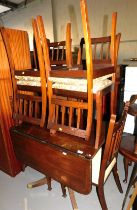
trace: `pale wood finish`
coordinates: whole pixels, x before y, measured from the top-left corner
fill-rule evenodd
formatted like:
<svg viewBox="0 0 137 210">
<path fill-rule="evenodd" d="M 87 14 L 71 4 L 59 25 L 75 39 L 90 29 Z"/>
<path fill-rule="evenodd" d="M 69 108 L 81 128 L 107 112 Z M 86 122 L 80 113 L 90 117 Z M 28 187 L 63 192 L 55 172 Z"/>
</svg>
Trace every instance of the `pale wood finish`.
<svg viewBox="0 0 137 210">
<path fill-rule="evenodd" d="M 137 184 L 136 182 L 135 187 L 130 198 L 128 205 L 126 209 L 126 210 L 130 210 L 131 209 L 135 199 L 137 196 Z"/>
<path fill-rule="evenodd" d="M 53 65 L 60 66 L 65 65 L 69 68 L 71 67 L 73 63 L 72 60 L 72 51 L 71 47 L 72 43 L 71 34 L 71 23 L 67 23 L 66 30 L 66 40 L 57 42 L 50 42 L 46 37 L 45 29 L 43 21 L 42 16 L 37 16 L 36 18 L 39 30 L 40 30 L 39 33 L 40 36 L 42 41 L 42 45 L 44 56 L 47 61 L 48 65 Z M 47 54 L 44 53 L 46 47 Z M 49 58 L 46 57 L 48 56 Z M 50 68 L 49 66 L 48 68 Z M 37 49 L 36 50 L 37 52 Z"/>
<path fill-rule="evenodd" d="M 85 4 L 81 1 L 81 5 L 82 19 L 84 33 L 86 49 L 87 72 L 87 100 L 86 102 L 80 101 L 82 102 L 75 101 L 70 98 L 66 99 L 60 99 L 53 93 L 52 88 L 52 83 L 48 81 L 48 86 L 49 106 L 49 113 L 48 128 L 50 128 L 52 132 L 56 132 L 56 130 L 62 131 L 69 134 L 75 135 L 81 137 L 85 139 L 90 143 L 92 124 L 93 104 L 93 73 L 92 54 L 90 32 L 88 19 L 87 8 Z M 84 110 L 87 110 L 87 119 L 86 128 L 85 130 L 81 129 L 80 128 L 80 124 L 81 114 L 84 113 Z M 74 119 L 72 115 L 73 111 L 73 109 L 75 109 L 77 113 L 76 126 L 72 128 L 72 119 Z M 66 111 L 68 111 L 68 125 L 65 124 L 64 120 L 66 115 L 67 115 Z M 59 121 L 59 112 L 60 108 L 62 111 L 62 118 L 60 123 L 58 123 Z"/>
<path fill-rule="evenodd" d="M 75 198 L 74 191 L 69 188 L 68 189 L 69 195 L 71 202 L 73 210 L 78 210 L 78 208 L 77 203 Z"/>
<path fill-rule="evenodd" d="M 81 118 L 85 111 L 86 112 L 88 113 L 88 103 L 86 102 L 74 100 L 68 98 L 62 97 L 56 97 L 52 90 L 52 84 L 50 81 L 48 85 L 49 106 L 49 114 L 48 127 L 53 134 L 57 131 L 58 131 L 76 136 L 80 137 L 86 140 L 90 143 L 91 143 L 91 138 L 90 140 L 91 134 L 91 127 L 89 130 L 88 123 L 88 119 L 87 121 L 85 130 L 80 127 L 81 123 Z M 91 116 L 90 121 L 92 121 L 92 117 Z"/>
<path fill-rule="evenodd" d="M 112 15 L 112 23 L 111 36 L 101 37 L 95 38 L 91 38 L 93 55 L 93 63 L 98 64 L 103 64 L 108 63 L 114 65 L 115 71 L 116 74 L 117 72 L 117 63 L 119 47 L 121 34 L 120 33 L 116 34 L 116 30 L 117 14 L 115 11 Z M 111 114 L 116 113 L 117 98 L 117 94 L 119 81 L 116 80 L 116 76 L 114 74 L 112 79 L 115 85 L 114 84 L 114 89 L 115 90 L 111 91 L 111 99 L 110 104 Z M 78 65 L 82 63 L 83 46 L 85 43 L 84 37 L 83 39 L 82 37 L 80 44 L 80 46 L 78 54 L 78 58 L 77 63 Z"/>
<path fill-rule="evenodd" d="M 111 36 L 105 36 L 107 37 L 103 37 L 91 38 L 92 44 L 93 59 L 93 63 L 109 63 L 113 64 L 114 61 L 112 59 L 113 55 L 114 54 L 110 52 L 112 51 L 113 52 L 111 49 L 112 44 L 111 43 L 112 41 Z M 80 64 L 82 63 L 82 59 L 83 49 L 84 51 L 83 47 L 85 43 L 84 38 L 82 38 L 80 43 L 80 47 L 78 55 L 78 59 L 77 63 Z M 119 33 L 117 34 L 116 35 L 116 60 L 117 62 L 119 47 L 121 34 Z"/>
<path fill-rule="evenodd" d="M 49 51 L 50 59 L 50 64 L 53 65 L 61 66 L 65 64 L 66 65 L 70 68 L 72 65 L 72 51 L 71 46 L 72 42 L 71 35 L 71 23 L 67 23 L 66 30 L 66 39 L 65 41 L 53 42 L 48 42 Z M 42 16 L 41 19 L 42 23 L 43 22 L 42 20 Z M 44 30 L 43 31 L 44 33 Z"/>
</svg>

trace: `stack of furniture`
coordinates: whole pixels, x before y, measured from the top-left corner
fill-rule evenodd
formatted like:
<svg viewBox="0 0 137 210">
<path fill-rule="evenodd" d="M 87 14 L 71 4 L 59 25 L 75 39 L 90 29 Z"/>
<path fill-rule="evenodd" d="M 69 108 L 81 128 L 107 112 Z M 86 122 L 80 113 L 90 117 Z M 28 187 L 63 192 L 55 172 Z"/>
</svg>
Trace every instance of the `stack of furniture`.
<svg viewBox="0 0 137 210">
<path fill-rule="evenodd" d="M 92 60 L 91 36 L 89 26 L 86 1 L 80 0 L 83 27 L 86 49 L 87 71 L 78 70 L 74 71 L 70 69 L 65 72 L 61 69 L 57 71 L 52 71 L 50 65 L 49 53 L 47 40 L 43 31 L 44 28 L 40 16 L 33 20 L 33 27 L 38 55 L 39 67 L 39 71 L 16 71 L 12 56 L 9 60 L 11 67 L 14 92 L 14 119 L 17 125 L 10 129 L 15 152 L 18 159 L 25 165 L 27 165 L 43 173 L 47 177 L 39 181 L 31 183 L 31 187 L 37 186 L 44 183 L 48 183 L 48 189 L 51 189 L 51 179 L 58 181 L 61 185 L 63 195 L 66 196 L 66 188 L 68 186 L 73 209 L 76 203 L 73 190 L 83 194 L 88 194 L 92 189 L 92 184 L 96 185 L 100 202 L 103 210 L 107 209 L 104 192 L 104 183 L 112 170 L 113 172 L 118 189 L 122 194 L 122 190 L 117 170 L 117 156 L 128 108 L 128 104 L 126 104 L 121 120 L 115 124 L 116 116 L 112 115 L 109 126 L 107 138 L 97 130 L 95 138 L 92 134 L 93 124 L 93 87 L 93 79 L 99 76 L 103 76 L 108 73 L 114 73 L 115 65 L 93 65 Z M 81 87 L 86 87 L 84 92 L 77 90 L 71 90 L 67 88 L 71 86 L 66 83 L 67 89 L 59 88 L 57 83 L 52 80 L 55 75 L 64 75 L 68 79 L 72 79 L 77 82 L 81 77 L 86 84 Z M 101 114 L 102 104 L 102 94 L 112 88 L 112 81 L 110 81 L 110 85 L 98 90 L 96 96 L 99 102 L 98 106 Z M 20 78 L 17 76 L 27 77 L 27 84 L 23 85 L 14 78 Z M 49 102 L 48 111 L 48 121 L 46 129 L 46 104 L 47 98 Z M 8 54 L 10 57 L 11 46 L 6 44 Z M 37 86 L 32 82 L 35 79 Z M 85 119 L 85 124 L 81 123 Z M 26 93 L 28 90 L 31 94 Z"/>
<path fill-rule="evenodd" d="M 87 71 L 76 69 L 74 72 L 71 51 L 70 23 L 67 27 L 68 41 L 56 44 L 60 47 L 53 48 L 56 43 L 52 44 L 47 40 L 41 15 L 32 20 L 32 23 L 39 67 L 36 72 L 32 67 L 30 61 L 29 47 L 26 41 L 26 33 L 2 28 L 1 33 L 4 40 L 4 44 L 8 58 L 7 61 L 10 67 L 13 91 L 12 101 L 13 103 L 13 117 L 14 123 L 10 124 L 10 132 L 16 156 L 22 164 L 20 168 L 25 169 L 25 166 L 29 166 L 46 175 L 43 179 L 27 184 L 30 188 L 46 184 L 48 185 L 48 189 L 51 190 L 51 180 L 54 179 L 60 183 L 64 198 L 66 195 L 66 188 L 68 188 L 73 209 L 78 209 L 74 195 L 74 191 L 84 194 L 89 194 L 92 189 L 92 185 L 96 185 L 100 203 L 103 210 L 108 210 L 104 192 L 104 183 L 112 171 L 118 188 L 121 193 L 123 193 L 119 178 L 117 167 L 117 158 L 120 144 L 128 109 L 129 103 L 126 103 L 121 119 L 117 122 L 116 121 L 114 101 L 115 92 L 113 88 L 115 84 L 115 70 L 117 62 L 117 56 L 119 41 L 116 42 L 116 37 L 121 37 L 116 35 L 116 14 L 113 15 L 112 36 L 106 39 L 111 47 L 111 60 L 98 63 L 93 63 L 92 44 L 95 40 L 91 38 L 86 0 L 80 0 L 86 55 L 86 61 Z M 111 91 L 111 116 L 106 136 L 103 131 L 102 120 L 103 111 L 102 107 L 103 101 L 103 97 Z M 12 38 L 14 34 L 18 41 L 22 37 L 23 47 L 21 53 L 26 52 L 21 59 L 13 54 L 21 49 L 19 47 L 15 48 Z M 58 60 L 61 44 L 66 47 L 66 59 L 62 63 Z M 59 69 L 52 70 L 51 66 L 54 56 L 50 60 L 50 52 L 55 53 L 57 60 L 54 65 L 60 65 Z M 97 119 L 96 127 L 94 131 L 95 124 L 93 118 L 94 109 L 96 109 Z M 65 61 L 68 68 L 64 70 L 62 67 Z M 95 100 L 96 107 L 92 106 Z"/>
</svg>

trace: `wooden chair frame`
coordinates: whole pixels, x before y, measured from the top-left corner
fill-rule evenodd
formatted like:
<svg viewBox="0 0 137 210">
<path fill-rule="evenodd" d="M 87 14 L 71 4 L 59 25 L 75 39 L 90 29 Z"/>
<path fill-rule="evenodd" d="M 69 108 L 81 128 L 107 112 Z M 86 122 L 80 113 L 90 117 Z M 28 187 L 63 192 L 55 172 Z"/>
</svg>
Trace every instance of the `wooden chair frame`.
<svg viewBox="0 0 137 210">
<path fill-rule="evenodd" d="M 13 109 L 13 117 L 15 121 L 15 124 L 17 124 L 24 121 L 36 124 L 36 125 L 40 125 L 42 127 L 44 126 L 46 117 L 46 101 L 47 97 L 46 88 L 46 81 L 45 68 L 42 68 L 42 66 L 40 66 L 41 89 L 41 96 L 36 95 L 36 91 L 32 92 L 32 89 L 29 90 L 29 88 L 25 91 L 23 92 L 19 90 L 19 87 L 17 83 L 16 74 L 19 71 L 17 70 L 16 72 L 15 64 L 13 56 L 11 49 L 11 45 L 10 41 L 11 41 L 8 37 L 7 31 L 5 28 L 1 28 L 1 31 L 5 45 L 9 61 L 9 65 L 10 65 L 12 79 L 13 89 L 13 100 L 14 104 Z M 41 111 L 41 113 L 40 114 L 39 105 L 42 104 Z"/>
</svg>

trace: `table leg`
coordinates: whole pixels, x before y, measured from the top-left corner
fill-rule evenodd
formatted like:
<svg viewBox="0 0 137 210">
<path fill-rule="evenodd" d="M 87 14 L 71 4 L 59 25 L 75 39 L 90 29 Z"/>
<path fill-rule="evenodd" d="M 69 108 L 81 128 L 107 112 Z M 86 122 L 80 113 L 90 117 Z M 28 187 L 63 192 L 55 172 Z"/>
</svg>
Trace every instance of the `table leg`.
<svg viewBox="0 0 137 210">
<path fill-rule="evenodd" d="M 126 193 L 124 199 L 122 206 L 122 210 L 123 210 L 125 205 L 128 194 L 130 190 L 130 189 L 134 183 L 135 177 L 136 179 L 137 169 L 137 163 L 135 163 L 133 168 L 131 176 L 129 182 Z"/>
<path fill-rule="evenodd" d="M 98 91 L 96 94 L 96 135 L 95 144 L 95 148 L 97 149 L 99 145 L 101 133 L 102 127 L 103 116 L 102 109 L 102 101 L 103 97 L 102 95 L 102 91 Z"/>
</svg>

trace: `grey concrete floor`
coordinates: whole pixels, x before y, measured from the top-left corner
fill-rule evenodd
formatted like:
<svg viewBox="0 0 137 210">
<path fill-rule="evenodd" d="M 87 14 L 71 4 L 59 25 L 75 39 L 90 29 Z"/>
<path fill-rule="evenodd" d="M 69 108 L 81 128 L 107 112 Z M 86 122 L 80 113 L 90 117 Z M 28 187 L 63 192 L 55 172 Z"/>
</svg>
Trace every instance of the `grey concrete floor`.
<svg viewBox="0 0 137 210">
<path fill-rule="evenodd" d="M 72 210 L 71 202 L 68 195 L 66 198 L 62 198 L 62 193 L 61 189 L 60 184 L 54 181 L 52 183 L 52 190 L 48 191 L 46 185 L 39 187 L 31 189 L 27 189 L 26 185 L 30 182 L 34 181 L 43 177 L 43 174 L 36 171 L 29 167 L 27 167 L 24 172 L 22 172 L 15 177 L 16 178 L 11 177 L 0 171 L 0 210 Z M 118 165 L 119 173 L 124 193 L 120 194 L 114 181 L 112 173 L 109 177 L 104 186 L 106 199 L 109 210 L 121 210 L 122 203 L 127 186 L 127 184 L 124 184 L 122 181 L 124 177 L 123 159 L 120 154 L 118 160 Z M 96 188 L 93 186 L 91 193 L 88 195 L 82 195 L 78 193 L 74 193 L 76 198 L 78 207 L 79 210 L 101 210 L 98 198 L 96 192 Z M 129 177 L 132 169 L 132 165 L 129 169 Z"/>
</svg>

